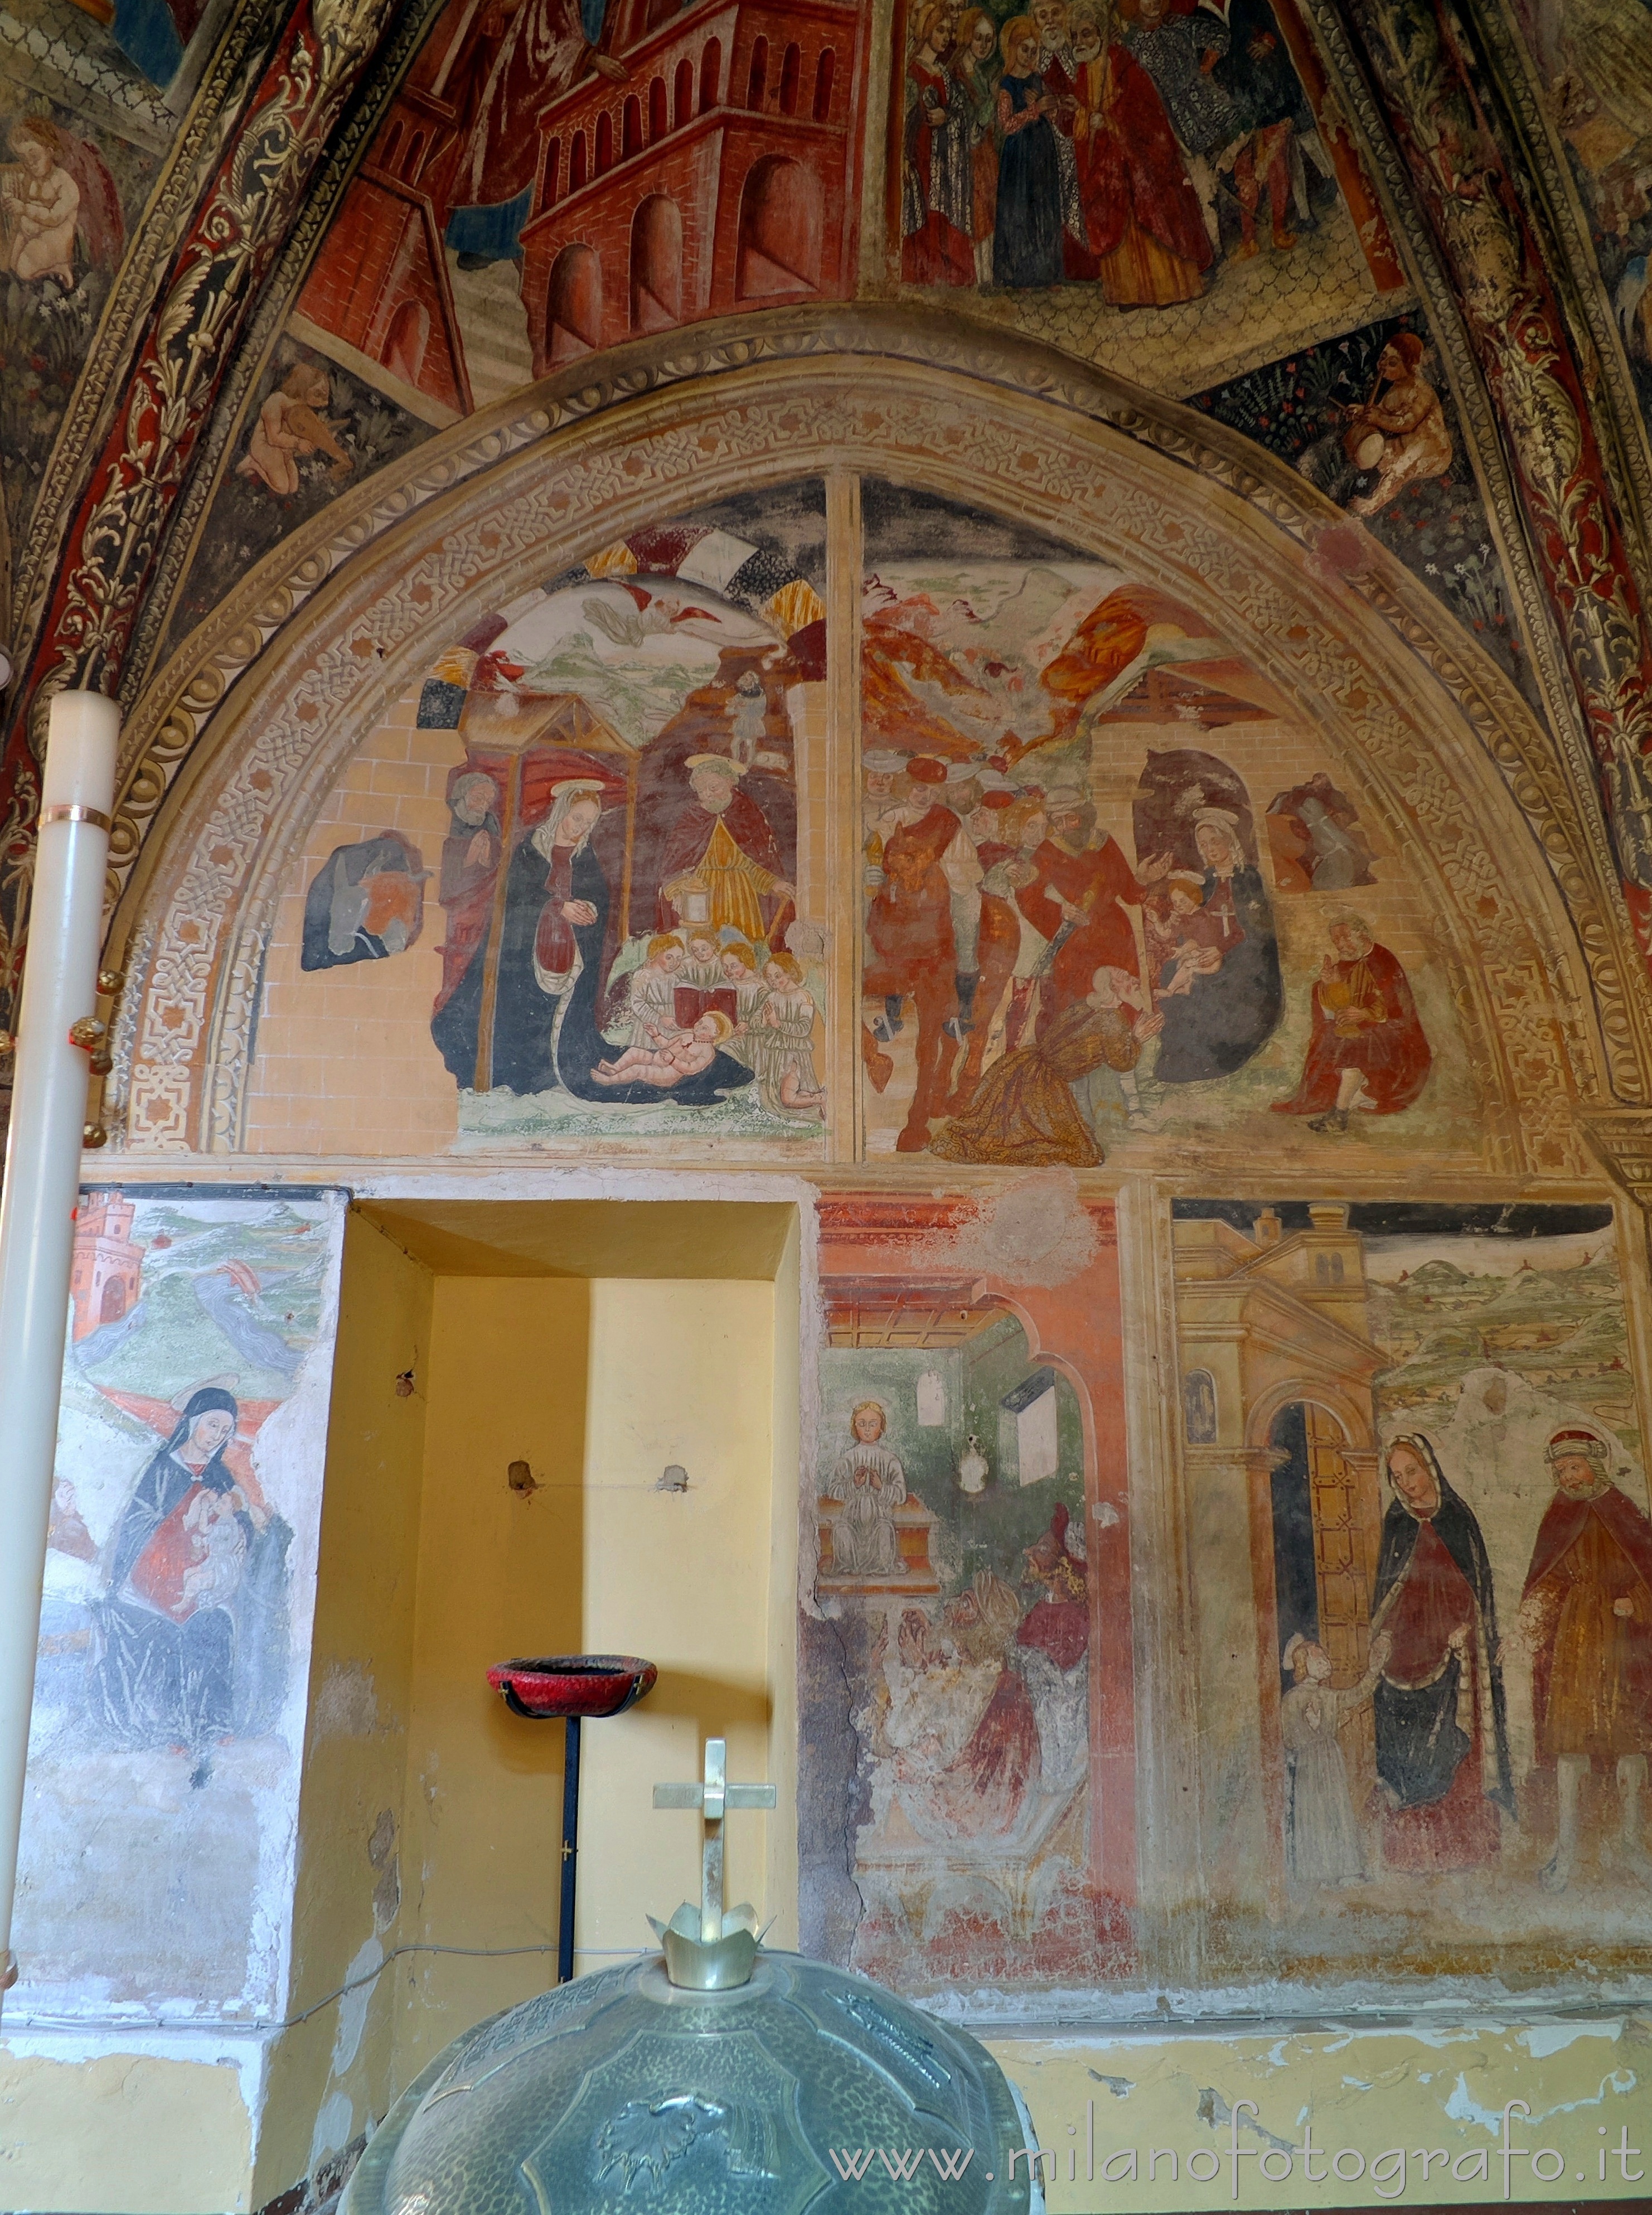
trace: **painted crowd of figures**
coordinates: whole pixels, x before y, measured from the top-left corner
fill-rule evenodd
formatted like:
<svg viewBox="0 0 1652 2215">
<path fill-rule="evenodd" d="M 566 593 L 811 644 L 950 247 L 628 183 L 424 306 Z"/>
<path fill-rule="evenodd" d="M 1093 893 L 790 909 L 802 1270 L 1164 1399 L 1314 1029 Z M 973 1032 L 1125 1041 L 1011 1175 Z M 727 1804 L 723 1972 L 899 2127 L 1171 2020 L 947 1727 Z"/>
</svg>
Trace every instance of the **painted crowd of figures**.
<svg viewBox="0 0 1652 2215">
<path fill-rule="evenodd" d="M 907 63 L 901 225 L 901 275 L 912 285 L 1029 288 L 1090 280 L 1117 306 L 1164 305 L 1198 298 L 1223 255 L 1239 260 L 1297 245 L 1296 224 L 1311 217 L 1313 179 L 1328 190 L 1331 168 L 1270 0 L 1036 0 L 1024 15 L 931 0 L 915 13 Z"/>
<path fill-rule="evenodd" d="M 1497 1858 L 1517 1813 L 1504 1692 L 1504 1666 L 1517 1655 L 1531 1668 L 1536 1768 L 1555 1779 L 1554 1850 L 1539 1873 L 1545 1890 L 1563 1891 L 1577 1867 L 1588 1779 L 1598 1774 L 1617 1802 L 1610 1856 L 1618 1869 L 1652 1882 L 1643 1826 L 1652 1743 L 1652 1520 L 1610 1477 L 1608 1444 L 1589 1429 L 1566 1427 L 1551 1436 L 1545 1453 L 1555 1490 L 1536 1535 L 1515 1622 L 1501 1629 L 1488 1551 L 1475 1513 L 1449 1482 L 1432 1442 L 1420 1434 L 1394 1439 L 1385 1455 L 1392 1497 L 1385 1517 L 1372 1605 L 1368 1667 L 1355 1684 L 1332 1689 L 1331 1657 L 1314 1639 L 1294 1634 L 1281 1658 L 1295 1683 L 1283 1696 L 1281 1726 L 1289 1780 L 1289 1870 L 1299 1887 L 1361 1884 L 1373 1874 L 1337 1732 L 1367 1702 L 1373 1709 L 1381 1866 L 1389 1870 L 1435 1874 L 1484 1867 Z"/>
<path fill-rule="evenodd" d="M 867 943 L 862 1058 L 871 1084 L 881 1092 L 895 1071 L 888 1047 L 912 1010 L 916 1021 L 915 1090 L 896 1147 L 972 1163 L 1095 1166 L 1104 1158 L 1098 1132 L 1107 1113 L 1136 1128 L 1154 1127 L 1154 1108 L 1181 1087 L 1231 1077 L 1277 1029 L 1286 1003 L 1271 903 L 1257 862 L 1250 804 L 1233 773 L 1213 756 L 1188 750 L 1149 755 L 1135 801 L 1134 869 L 1081 785 L 1015 779 L 992 765 L 873 751 L 866 758 Z M 1404 968 L 1352 908 L 1327 911 L 1327 948 L 1311 991 L 1311 1033 L 1297 1089 L 1272 1105 L 1321 1132 L 1346 1132 L 1355 1116 L 1398 1113 L 1417 1099 L 1433 1060 Z M 1351 875 L 1361 852 L 1344 831 L 1331 881 Z M 1302 801 L 1316 825 L 1336 828 L 1322 800 Z M 1311 860 L 1323 840 L 1300 840 Z"/>
</svg>

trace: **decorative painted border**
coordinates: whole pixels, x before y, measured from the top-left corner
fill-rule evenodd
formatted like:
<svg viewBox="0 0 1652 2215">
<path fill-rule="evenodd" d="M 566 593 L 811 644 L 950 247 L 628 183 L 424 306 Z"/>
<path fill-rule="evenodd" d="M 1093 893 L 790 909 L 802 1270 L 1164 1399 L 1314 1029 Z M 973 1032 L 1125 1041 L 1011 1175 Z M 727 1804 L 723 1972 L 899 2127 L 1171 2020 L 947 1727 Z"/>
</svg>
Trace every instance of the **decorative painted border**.
<svg viewBox="0 0 1652 2215">
<path fill-rule="evenodd" d="M 1082 420 L 1109 425 L 1248 502 L 1300 545 L 1312 546 L 1331 528 L 1358 545 L 1365 565 L 1344 583 L 1386 618 L 1445 684 L 1494 758 L 1547 855 L 1570 912 L 1606 1044 L 1605 1083 L 1626 1101 L 1652 1097 L 1652 991 L 1621 896 L 1581 733 L 1558 751 L 1508 679 L 1415 579 L 1282 463 L 1209 420 L 1035 345 L 1001 341 L 890 308 L 788 310 L 756 331 L 717 325 L 615 351 L 596 381 L 577 368 L 448 433 L 341 499 L 272 553 L 190 637 L 137 703 L 125 733 L 121 791 L 111 844 L 110 904 L 121 903 L 117 936 L 131 929 L 129 886 L 154 863 L 138 856 L 167 794 L 202 741 L 215 745 L 214 722 L 231 691 L 313 597 L 388 534 L 405 534 L 420 511 L 493 472 L 504 472 L 525 449 L 649 396 L 767 366 L 801 375 L 834 356 L 874 363 L 922 363 L 1005 395 L 1034 396 Z"/>
</svg>

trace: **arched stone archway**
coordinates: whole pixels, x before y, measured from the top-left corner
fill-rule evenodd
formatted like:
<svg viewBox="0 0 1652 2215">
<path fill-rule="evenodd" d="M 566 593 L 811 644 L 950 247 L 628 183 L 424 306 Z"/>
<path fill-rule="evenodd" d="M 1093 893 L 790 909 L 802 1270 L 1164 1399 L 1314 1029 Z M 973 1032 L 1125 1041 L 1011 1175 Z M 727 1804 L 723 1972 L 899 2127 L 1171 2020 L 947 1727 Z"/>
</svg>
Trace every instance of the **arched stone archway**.
<svg viewBox="0 0 1652 2215">
<path fill-rule="evenodd" d="M 1571 1106 L 1642 1087 L 1637 985 L 1621 958 L 1620 923 L 1602 886 L 1602 856 L 1565 844 L 1555 801 L 1563 773 L 1527 709 L 1397 566 L 1374 554 L 1369 574 L 1351 584 L 1317 561 L 1314 496 L 1243 468 L 1215 435 L 1200 474 L 1173 456 L 1191 452 L 1181 413 L 1098 379 L 1076 389 L 1011 390 L 1037 382 L 1036 359 L 917 364 L 835 348 L 730 369 L 711 347 L 673 383 L 579 418 L 602 392 L 547 390 L 551 405 L 444 441 L 357 526 L 331 546 L 302 533 L 284 553 L 285 576 L 260 575 L 178 657 L 138 710 L 119 863 L 185 751 L 189 759 L 119 905 L 115 936 L 131 945 L 135 985 L 121 1046 L 132 1144 L 235 1147 L 253 1003 L 279 861 L 370 719 L 414 678 L 431 647 L 459 638 L 480 613 L 639 524 L 730 489 L 819 474 L 846 486 L 862 471 L 1049 526 L 1206 609 L 1223 636 L 1323 731 L 1331 755 L 1355 764 L 1433 906 L 1471 1050 L 1486 1074 L 1485 1163 L 1551 1169 L 1584 1166 Z M 828 747 L 846 776 L 856 706 L 841 666 Z M 1600 1022 L 1581 1013 L 1574 985 L 1588 970 Z"/>
</svg>

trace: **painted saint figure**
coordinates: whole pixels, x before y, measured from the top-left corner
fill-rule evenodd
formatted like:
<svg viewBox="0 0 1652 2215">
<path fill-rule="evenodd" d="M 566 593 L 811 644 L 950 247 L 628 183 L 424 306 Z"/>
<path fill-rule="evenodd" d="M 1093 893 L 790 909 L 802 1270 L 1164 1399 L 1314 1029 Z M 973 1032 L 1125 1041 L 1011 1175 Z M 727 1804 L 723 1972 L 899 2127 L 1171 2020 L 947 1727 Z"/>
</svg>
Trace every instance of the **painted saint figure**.
<svg viewBox="0 0 1652 2215">
<path fill-rule="evenodd" d="M 500 794 L 493 777 L 482 772 L 462 769 L 451 773 L 447 795 L 450 829 L 443 842 L 437 895 L 446 917 L 443 956 L 443 979 L 435 1006 L 437 1015 L 451 996 L 486 937 L 501 856 Z"/>
<path fill-rule="evenodd" d="M 713 934 L 729 925 L 752 944 L 773 937 L 783 943 L 783 931 L 794 913 L 793 893 L 769 822 L 756 802 L 738 788 L 743 770 L 736 761 L 719 754 L 695 754 L 685 763 L 692 799 L 677 813 L 662 861 L 658 928 L 671 930 L 686 918 L 690 887 L 704 896 Z"/>
<path fill-rule="evenodd" d="M 902 201 L 902 276 L 911 284 L 968 285 L 975 280 L 975 261 L 970 230 L 972 179 L 970 155 L 970 120 L 967 95 L 950 68 L 955 53 L 955 9 L 942 0 L 933 0 L 919 18 L 916 46 L 907 66 Z"/>
<path fill-rule="evenodd" d="M 854 1445 L 838 1457 L 828 1478 L 824 1496 L 842 1503 L 842 1512 L 832 1524 L 832 1574 L 836 1576 L 882 1579 L 905 1573 L 892 1511 L 908 1497 L 903 1467 L 899 1457 L 881 1443 L 886 1427 L 886 1413 L 881 1402 L 866 1400 L 854 1407 L 850 1422 Z"/>
<path fill-rule="evenodd" d="M 1374 1697 L 1377 1772 L 1389 1806 L 1383 1825 L 1383 1856 L 1389 1868 L 1437 1873 L 1482 1865 L 1495 1857 L 1502 1841 L 1498 1810 L 1514 1814 L 1494 1598 L 1488 1554 L 1477 1519 L 1447 1480 L 1431 1442 L 1419 1435 L 1394 1439 L 1386 1450 L 1386 1469 L 1394 1495 L 1385 1517 L 1371 1618 L 1373 1635 L 1386 1635 L 1389 1648 Z"/>
<path fill-rule="evenodd" d="M 1108 300 L 1121 306 L 1170 304 L 1199 298 L 1214 255 L 1197 195 L 1190 183 L 1159 94 L 1148 73 L 1114 37 L 1113 10 L 1108 0 L 1074 8 L 1070 19 L 1076 105 L 1072 130 L 1088 248 L 1080 258 Z"/>
<path fill-rule="evenodd" d="M 999 286 L 1026 288 L 1056 285 L 1062 279 L 1062 179 L 1057 124 L 1059 96 L 1048 89 L 1039 67 L 1040 34 L 1031 17 L 1017 15 L 1006 23 L 1000 36 L 1004 67 L 997 89 L 997 132 L 1001 144 L 994 238 L 993 282 Z"/>
<path fill-rule="evenodd" d="M 1165 1017 L 1163 1039 L 1153 1074 L 1159 1083 L 1200 1082 L 1231 1075 L 1250 1059 L 1276 1028 L 1282 1011 L 1283 989 L 1271 909 L 1259 870 L 1247 860 L 1235 816 L 1228 810 L 1206 807 L 1195 812 L 1195 841 L 1204 871 L 1197 920 L 1182 932 L 1215 960 L 1187 961 L 1174 997 L 1161 990 L 1159 1001 Z"/>
<path fill-rule="evenodd" d="M 96 1611 L 97 1639 L 90 1669 L 90 1707 L 115 1743 L 136 1748 L 175 1746 L 193 1758 L 191 1784 L 199 1789 L 211 1780 L 213 1748 L 239 1730 L 265 1727 L 278 1693 L 285 1651 L 285 1555 L 293 1533 L 239 1484 L 223 1458 L 235 1437 L 240 1409 L 231 1392 L 210 1385 L 192 1395 L 169 1437 L 147 1465 L 117 1523 L 108 1550 L 107 1593 Z"/>
<path fill-rule="evenodd" d="M 1519 1635 L 1533 1655 L 1533 1716 L 1539 1764 L 1557 1771 L 1558 1839 L 1541 1879 L 1548 1890 L 1563 1890 L 1573 1874 L 1579 1843 L 1581 1796 L 1584 1777 L 1596 1769 L 1614 1779 L 1620 1802 L 1617 1861 L 1642 1878 L 1652 1881 L 1652 1861 L 1643 1834 L 1649 1758 L 1652 1753 L 1652 1520 L 1609 1478 L 1606 1440 L 1583 1428 L 1566 1428 L 1551 1436 L 1545 1454 L 1556 1489 L 1537 1534 L 1522 1598 Z"/>
<path fill-rule="evenodd" d="M 1363 1843 L 1353 1807 L 1337 1732 L 1345 1718 L 1370 1700 L 1391 1649 L 1389 1638 L 1380 1635 L 1372 1641 L 1368 1670 L 1357 1684 L 1337 1690 L 1331 1686 L 1332 1664 L 1323 1647 L 1298 1633 L 1288 1641 L 1282 1659 L 1296 1680 L 1281 1700 L 1281 1728 L 1289 1785 L 1287 1824 L 1289 1878 L 1298 1887 L 1337 1887 L 1365 1881 L 1367 1875 Z"/>
<path fill-rule="evenodd" d="M 1020 914 L 1049 945 L 1038 1032 L 1045 1032 L 1063 1011 L 1085 1002 L 1100 966 L 1134 973 L 1137 966 L 1135 936 L 1127 909 L 1141 905 L 1146 889 L 1167 872 L 1171 861 L 1161 855 L 1134 872 L 1110 833 L 1095 841 L 1096 810 L 1091 801 L 1074 790 L 1051 792 L 1047 801 L 1049 835 L 1032 856 L 1035 875 L 1016 894 Z"/>
<path fill-rule="evenodd" d="M 1350 910 L 1333 910 L 1329 919 L 1331 950 L 1325 958 L 1312 991 L 1312 1025 L 1301 1079 L 1291 1099 L 1272 1103 L 1276 1112 L 1308 1116 L 1308 1128 L 1325 1132 L 1345 1132 L 1353 1114 L 1392 1114 L 1416 1101 L 1429 1073 L 1433 1058 L 1404 971 L 1392 953 L 1376 943 L 1364 919 Z"/>
<path fill-rule="evenodd" d="M 1033 1044 L 1008 1053 L 988 1069 L 972 1101 L 931 1140 L 931 1150 L 950 1160 L 1011 1166 L 1098 1166 L 1106 1158 L 1095 1131 L 1075 1100 L 1075 1089 L 1096 1071 L 1112 1071 L 1130 1114 L 1140 1113 L 1134 1074 L 1145 1045 L 1163 1028 L 1164 1016 L 1141 1011 L 1141 987 L 1130 972 L 1104 967 L 1096 972 L 1090 994 L 1076 1006 L 1067 1008 Z"/>
</svg>

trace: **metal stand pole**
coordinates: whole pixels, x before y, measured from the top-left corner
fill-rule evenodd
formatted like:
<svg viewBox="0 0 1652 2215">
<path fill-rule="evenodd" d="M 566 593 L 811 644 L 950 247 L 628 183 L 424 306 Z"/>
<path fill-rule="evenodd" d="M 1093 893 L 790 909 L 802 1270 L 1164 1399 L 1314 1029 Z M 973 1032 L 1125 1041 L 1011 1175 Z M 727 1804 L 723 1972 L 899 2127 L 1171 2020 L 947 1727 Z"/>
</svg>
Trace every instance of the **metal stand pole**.
<svg viewBox="0 0 1652 2215">
<path fill-rule="evenodd" d="M 9 1943 L 57 1431 L 90 1052 L 102 1033 L 95 1018 L 106 868 L 120 721 L 114 702 L 89 693 L 62 693 L 52 703 L 0 1225 L 0 1991 L 16 1979 Z"/>
<path fill-rule="evenodd" d="M 573 1977 L 581 1717 L 572 1713 L 565 1718 L 565 1765 L 561 1856 L 561 1880 L 558 1966 L 559 1984 L 570 1982 Z"/>
</svg>

